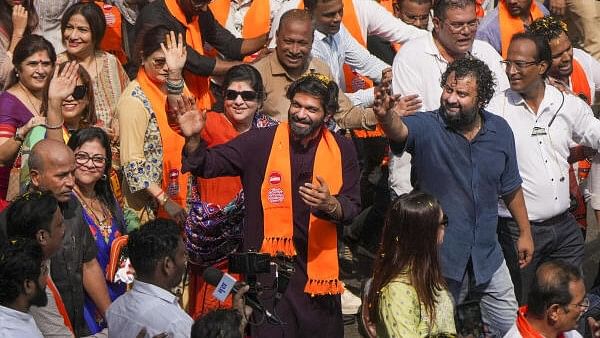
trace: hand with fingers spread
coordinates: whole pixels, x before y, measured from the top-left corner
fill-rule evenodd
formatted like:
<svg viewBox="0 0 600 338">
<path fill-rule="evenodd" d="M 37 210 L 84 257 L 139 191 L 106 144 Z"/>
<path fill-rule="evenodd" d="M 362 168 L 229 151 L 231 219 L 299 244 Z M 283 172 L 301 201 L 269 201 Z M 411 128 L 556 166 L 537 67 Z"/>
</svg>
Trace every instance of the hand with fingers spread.
<svg viewBox="0 0 600 338">
<path fill-rule="evenodd" d="M 183 136 L 188 137 L 199 136 L 205 125 L 206 119 L 206 112 L 204 109 L 201 113 L 197 107 L 195 97 L 183 95 L 176 99 L 175 105 L 170 106 L 172 113 L 176 114 L 179 127 Z"/>
<path fill-rule="evenodd" d="M 38 117 L 33 117 L 24 125 L 16 130 L 16 134 L 22 137 L 25 137 L 30 130 L 37 126 L 46 124 L 46 117 L 36 116 Z"/>
<path fill-rule="evenodd" d="M 12 17 L 13 33 L 13 37 L 17 37 L 22 38 L 24 34 L 27 27 L 28 17 L 28 13 L 24 6 L 17 4 L 12 9 Z"/>
<path fill-rule="evenodd" d="M 304 186 L 300 186 L 299 191 L 300 196 L 304 203 L 316 209 L 326 213 L 336 218 L 341 217 L 341 207 L 338 200 L 333 196 L 331 196 L 328 185 L 322 177 L 317 175 L 316 178 L 319 184 L 318 185 L 311 183 L 305 183 Z"/>
<path fill-rule="evenodd" d="M 182 71 L 184 67 L 186 61 L 187 55 L 187 50 L 184 44 L 182 33 L 178 33 L 177 38 L 174 31 L 170 31 L 170 33 L 165 36 L 165 42 L 161 44 L 161 48 L 165 55 L 165 60 L 169 70 L 169 79 L 178 80 L 182 78 Z"/>
<path fill-rule="evenodd" d="M 383 83 L 375 88 L 375 98 L 373 106 L 373 110 L 376 116 L 380 120 L 386 119 L 391 116 L 392 109 L 393 109 L 400 95 L 391 95 L 390 83 Z"/>
<path fill-rule="evenodd" d="M 417 112 L 422 106 L 422 102 L 418 95 L 414 94 L 415 95 L 411 95 L 403 96 L 397 99 L 394 104 L 393 111 L 400 116 L 408 116 L 413 114 Z"/>
<path fill-rule="evenodd" d="M 49 83 L 48 94 L 49 101 L 62 105 L 62 101 L 69 97 L 73 93 L 79 77 L 78 71 L 79 65 L 76 61 L 69 61 L 59 73 L 59 66 L 55 66 L 53 77 Z"/>
</svg>

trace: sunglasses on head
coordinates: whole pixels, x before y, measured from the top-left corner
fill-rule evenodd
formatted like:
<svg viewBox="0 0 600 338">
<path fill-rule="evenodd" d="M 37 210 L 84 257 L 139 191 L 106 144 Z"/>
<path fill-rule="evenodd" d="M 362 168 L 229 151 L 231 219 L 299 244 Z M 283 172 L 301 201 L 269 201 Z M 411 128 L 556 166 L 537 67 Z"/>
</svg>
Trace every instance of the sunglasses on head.
<svg viewBox="0 0 600 338">
<path fill-rule="evenodd" d="M 224 95 L 227 100 L 233 100 L 237 99 L 238 96 L 241 96 L 244 101 L 252 101 L 257 100 L 258 96 L 257 92 L 253 91 L 241 91 L 229 90 L 229 89 L 225 91 L 225 95 Z"/>
<path fill-rule="evenodd" d="M 80 100 L 85 97 L 85 96 L 87 92 L 87 86 L 84 84 L 80 85 L 76 85 L 72 94 L 73 98 L 76 100 Z"/>
</svg>

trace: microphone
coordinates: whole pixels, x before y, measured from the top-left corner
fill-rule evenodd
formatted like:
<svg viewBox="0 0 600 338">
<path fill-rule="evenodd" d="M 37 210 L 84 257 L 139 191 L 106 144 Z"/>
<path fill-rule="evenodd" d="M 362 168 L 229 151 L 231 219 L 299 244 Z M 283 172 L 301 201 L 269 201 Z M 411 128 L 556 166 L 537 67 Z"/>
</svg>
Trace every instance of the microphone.
<svg viewBox="0 0 600 338">
<path fill-rule="evenodd" d="M 216 298 L 222 301 L 232 292 L 236 294 L 239 292 L 240 288 L 244 286 L 232 276 L 221 271 L 213 267 L 209 267 L 204 270 L 203 276 L 204 280 L 209 284 L 217 288 L 213 294 Z M 283 325 L 283 322 L 277 316 L 266 309 L 255 299 L 252 297 L 244 297 L 247 305 L 249 305 L 253 310 L 264 314 L 270 322 L 276 325 Z"/>
</svg>

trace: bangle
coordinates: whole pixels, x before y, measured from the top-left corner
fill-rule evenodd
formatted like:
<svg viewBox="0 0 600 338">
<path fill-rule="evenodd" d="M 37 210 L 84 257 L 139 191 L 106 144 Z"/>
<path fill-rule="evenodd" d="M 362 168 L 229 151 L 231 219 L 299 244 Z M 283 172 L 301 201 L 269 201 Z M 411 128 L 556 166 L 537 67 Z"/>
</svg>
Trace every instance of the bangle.
<svg viewBox="0 0 600 338">
<path fill-rule="evenodd" d="M 47 129 L 53 130 L 60 129 L 62 128 L 64 123 L 64 118 L 60 123 L 54 126 L 51 126 L 47 124 L 42 125 Z"/>
<path fill-rule="evenodd" d="M 164 192 L 164 191 L 161 190 L 158 194 L 154 196 L 161 206 L 165 204 L 166 203 L 168 198 Z"/>
<path fill-rule="evenodd" d="M 339 202 L 338 204 L 336 199 L 336 203 L 335 201 L 334 206 L 329 212 L 328 210 L 328 214 L 335 214 L 333 213 L 337 210 Z"/>
<path fill-rule="evenodd" d="M 175 95 L 181 94 L 183 92 L 184 86 L 185 83 L 183 79 L 181 79 L 176 81 L 168 80 L 166 81 L 166 85 L 168 94 Z"/>
</svg>

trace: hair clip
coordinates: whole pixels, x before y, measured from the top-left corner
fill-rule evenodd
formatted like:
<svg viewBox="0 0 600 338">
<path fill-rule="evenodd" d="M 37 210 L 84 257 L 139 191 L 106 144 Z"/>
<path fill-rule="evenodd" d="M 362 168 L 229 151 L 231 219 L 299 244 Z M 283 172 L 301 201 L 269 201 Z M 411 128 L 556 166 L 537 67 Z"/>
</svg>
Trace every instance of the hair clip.
<svg viewBox="0 0 600 338">
<path fill-rule="evenodd" d="M 300 79 L 311 78 L 313 78 L 317 80 L 326 86 L 329 86 L 330 82 L 331 84 L 331 79 L 325 75 L 315 72 L 311 72 L 302 76 Z"/>
</svg>

